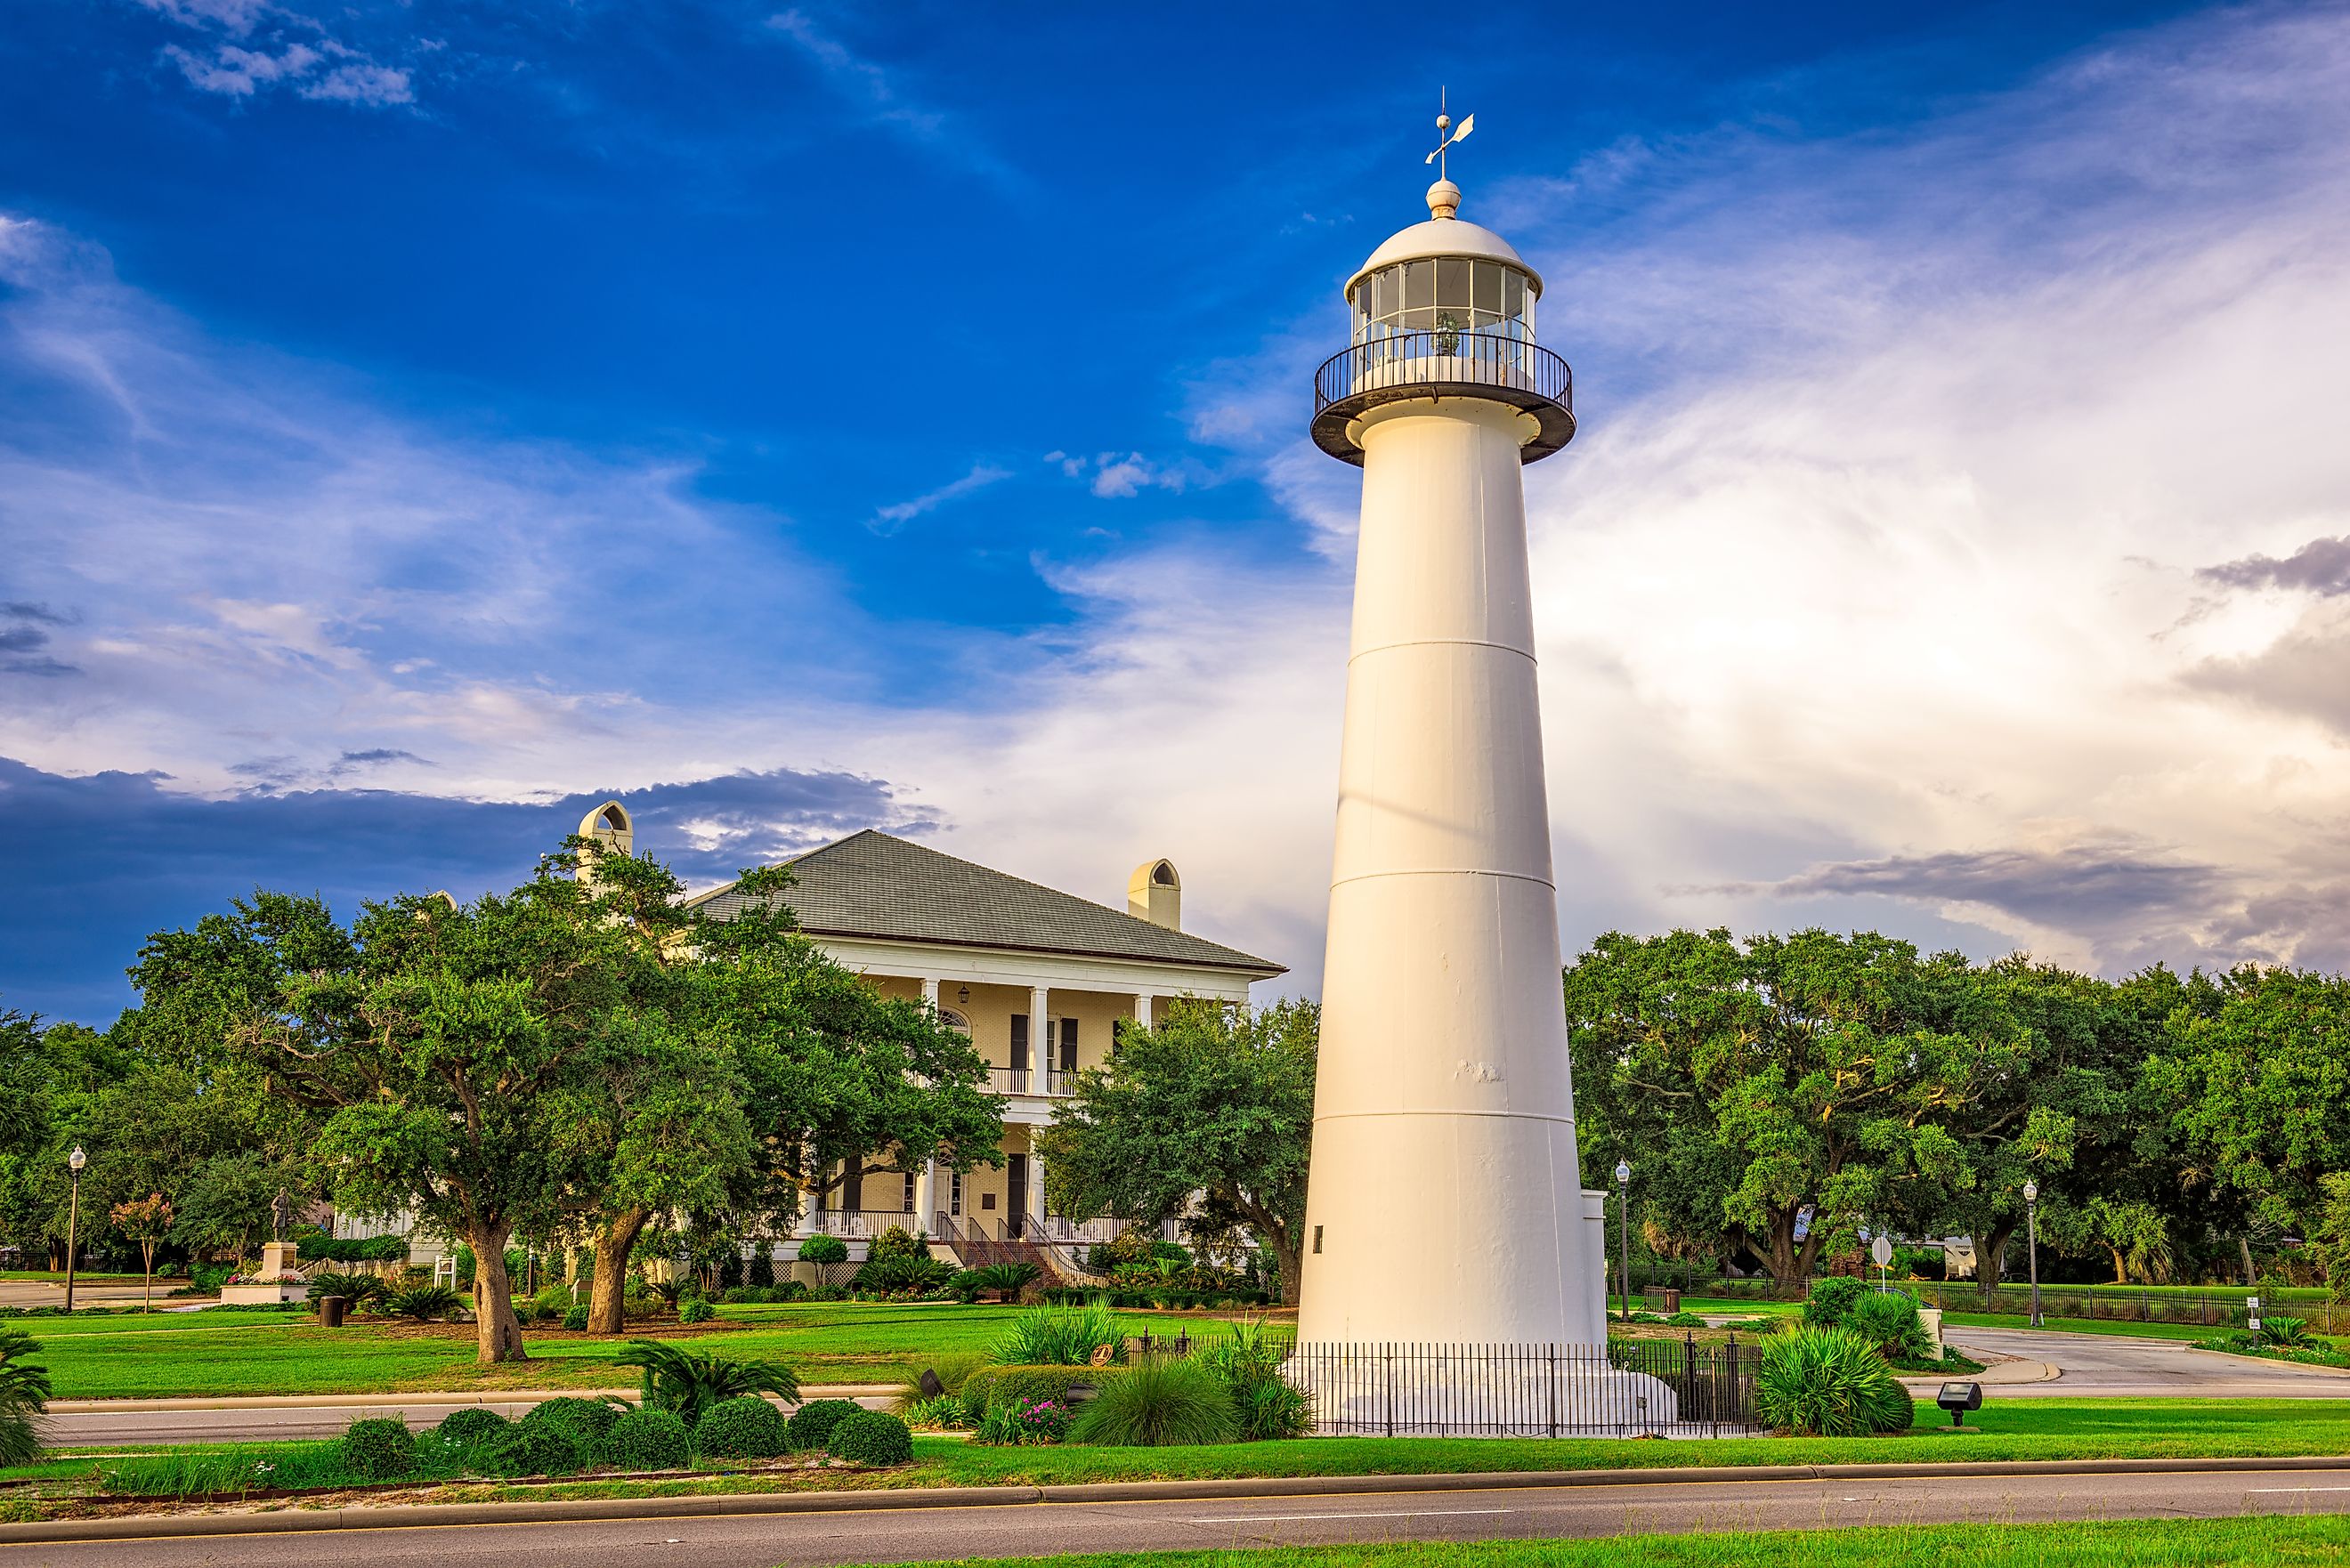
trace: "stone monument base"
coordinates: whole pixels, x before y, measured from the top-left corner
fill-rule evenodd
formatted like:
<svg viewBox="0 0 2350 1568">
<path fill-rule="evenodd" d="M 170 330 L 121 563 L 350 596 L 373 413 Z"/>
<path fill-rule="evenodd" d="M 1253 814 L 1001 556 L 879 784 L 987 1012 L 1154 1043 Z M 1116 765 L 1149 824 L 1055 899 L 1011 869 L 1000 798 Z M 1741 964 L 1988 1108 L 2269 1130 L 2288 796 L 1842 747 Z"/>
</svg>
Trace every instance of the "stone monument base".
<svg viewBox="0 0 2350 1568">
<path fill-rule="evenodd" d="M 273 1241 L 264 1244 L 262 1262 L 254 1282 L 225 1285 L 221 1292 L 224 1304 L 254 1304 L 304 1301 L 307 1297 L 307 1281 L 298 1271 L 296 1242 Z"/>
</svg>

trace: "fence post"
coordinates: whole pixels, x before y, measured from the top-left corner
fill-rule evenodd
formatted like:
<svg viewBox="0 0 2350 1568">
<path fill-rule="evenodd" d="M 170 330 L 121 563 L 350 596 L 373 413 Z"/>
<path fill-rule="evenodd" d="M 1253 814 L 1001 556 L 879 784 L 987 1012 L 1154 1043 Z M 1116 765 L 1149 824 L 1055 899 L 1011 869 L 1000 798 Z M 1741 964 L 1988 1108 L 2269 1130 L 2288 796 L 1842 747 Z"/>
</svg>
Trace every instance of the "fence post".
<svg viewBox="0 0 2350 1568">
<path fill-rule="evenodd" d="M 1385 1417 L 1385 1436 L 1394 1437 L 1394 1392 L 1393 1373 L 1394 1355 L 1391 1344 L 1386 1348 L 1383 1406 Z"/>
<path fill-rule="evenodd" d="M 1557 1436 L 1558 1420 L 1557 1401 L 1557 1346 L 1554 1344 L 1546 1345 L 1546 1398 L 1548 1416 L 1548 1435 L 1555 1439 Z"/>
</svg>

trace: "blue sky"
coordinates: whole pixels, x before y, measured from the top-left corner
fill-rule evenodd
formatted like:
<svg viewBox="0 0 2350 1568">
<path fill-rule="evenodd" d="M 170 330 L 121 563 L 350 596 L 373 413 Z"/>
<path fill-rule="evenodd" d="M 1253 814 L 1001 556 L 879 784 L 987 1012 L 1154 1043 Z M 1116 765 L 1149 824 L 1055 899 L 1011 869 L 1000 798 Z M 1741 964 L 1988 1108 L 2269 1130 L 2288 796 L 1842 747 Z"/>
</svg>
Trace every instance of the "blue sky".
<svg viewBox="0 0 2350 1568">
<path fill-rule="evenodd" d="M 1355 477 L 1303 443 L 1311 367 L 1344 336 L 1336 286 L 1382 236 L 1417 217 L 1437 85 L 1479 120 L 1453 175 L 1547 275 L 1544 337 L 1575 363 L 1584 436 L 1530 476 L 1565 929 L 1858 921 L 1987 952 L 2021 945 L 2103 968 L 2257 957 L 2336 962 L 2349 882 L 2345 587 L 2326 565 L 2350 503 L 2319 365 L 2345 334 L 2342 227 L 2350 17 L 2338 6 L 1539 7 L 1431 27 L 1425 7 L 1030 9 L 23 0 L 0 20 L 0 800 L 17 825 L 0 929 L 0 1003 L 102 1021 L 139 938 L 258 883 L 360 894 L 509 881 L 605 791 L 646 812 L 646 845 L 702 879 L 873 823 L 1108 901 L 1140 858 L 1175 857 L 1200 929 L 1317 973 Z"/>
</svg>

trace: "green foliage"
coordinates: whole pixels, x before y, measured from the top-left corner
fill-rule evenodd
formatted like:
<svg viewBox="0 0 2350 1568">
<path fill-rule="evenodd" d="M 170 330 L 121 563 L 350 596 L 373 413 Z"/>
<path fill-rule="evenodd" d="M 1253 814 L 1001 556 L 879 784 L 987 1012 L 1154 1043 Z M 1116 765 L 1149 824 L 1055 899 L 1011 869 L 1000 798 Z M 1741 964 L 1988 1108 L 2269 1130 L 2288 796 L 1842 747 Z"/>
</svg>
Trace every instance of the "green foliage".
<svg viewBox="0 0 2350 1568">
<path fill-rule="evenodd" d="M 1869 1293 L 1869 1287 L 1860 1279 L 1844 1276 L 1827 1276 L 1813 1282 L 1810 1293 L 1802 1309 L 1804 1321 L 1816 1325 L 1832 1326 L 1844 1323 L 1856 1304 Z"/>
<path fill-rule="evenodd" d="M 1310 1436 L 1314 1425 L 1310 1398 L 1282 1377 L 1280 1368 L 1288 1353 L 1290 1337 L 1276 1332 L 1263 1319 L 1252 1318 L 1232 1325 L 1224 1334 L 1203 1346 L 1193 1358 L 1222 1380 L 1230 1393 L 1244 1441 Z"/>
<path fill-rule="evenodd" d="M 2281 1315 L 2263 1315 L 2259 1336 L 2268 1345 L 2300 1347 L 2316 1345 L 2317 1339 L 2305 1318 Z"/>
<path fill-rule="evenodd" d="M 868 1466 L 889 1466 L 907 1463 L 912 1457 L 912 1441 L 909 1425 L 898 1417 L 882 1412 L 861 1409 L 839 1421 L 828 1435 L 826 1449 L 832 1457 Z"/>
<path fill-rule="evenodd" d="M 314 1303 L 329 1295 L 344 1297 L 348 1310 L 358 1311 L 388 1293 L 389 1284 L 381 1276 L 369 1272 L 348 1272 L 323 1270 L 309 1274 L 305 1299 Z"/>
<path fill-rule="evenodd" d="M 961 1275 L 953 1264 L 924 1255 L 915 1256 L 894 1255 L 868 1259 L 850 1282 L 855 1290 L 879 1292 L 929 1292 L 947 1285 Z"/>
<path fill-rule="evenodd" d="M 1053 1126 L 1037 1135 L 1045 1165 L 1048 1199 L 1058 1212 L 1118 1214 L 1152 1224 L 1189 1214 L 1198 1195 L 1209 1223 L 1220 1229 L 1244 1222 L 1276 1258 L 1286 1299 L 1294 1303 L 1300 1266 L 1319 1012 L 1313 1002 L 1287 1002 L 1256 1010 L 1186 998 L 1154 1029 L 1122 1023 L 1105 1066 L 1079 1071 L 1071 1096 L 1055 1104 Z"/>
<path fill-rule="evenodd" d="M 504 1432 L 511 1424 L 504 1415 L 484 1407 L 469 1407 L 455 1410 L 442 1419 L 434 1429 L 447 1441 L 460 1447 L 471 1447 Z"/>
<path fill-rule="evenodd" d="M 978 1422 L 975 1441 L 987 1446 L 1036 1446 L 1058 1444 L 1067 1438 L 1074 1417 L 1069 1404 L 1058 1399 L 1014 1399 L 990 1405 Z"/>
<path fill-rule="evenodd" d="M 1109 1306 L 1096 1300 L 1079 1307 L 1039 1307 L 1022 1314 L 1007 1329 L 992 1351 L 993 1359 L 1001 1366 L 1090 1366 L 1097 1352 L 1107 1346 L 1110 1362 L 1122 1363 L 1127 1357 L 1126 1331 Z"/>
<path fill-rule="evenodd" d="M 442 1285 L 425 1284 L 394 1291 L 384 1297 L 382 1305 L 388 1313 L 420 1322 L 452 1318 L 462 1308 L 462 1300 L 454 1292 Z"/>
<path fill-rule="evenodd" d="M 825 1448 L 835 1427 L 845 1418 L 860 1411 L 862 1407 L 853 1401 L 845 1399 L 819 1399 L 800 1406 L 788 1420 L 789 1445 L 795 1450 L 821 1449 Z"/>
<path fill-rule="evenodd" d="M 993 1406 L 1066 1400 L 1069 1389 L 1076 1387 L 1097 1387 L 1112 1374 L 1108 1369 L 1077 1366 L 990 1366 L 972 1372 L 960 1391 L 967 1415 L 975 1423 Z"/>
<path fill-rule="evenodd" d="M 757 1247 L 746 1266 L 745 1283 L 748 1288 L 763 1289 L 775 1287 L 774 1261 L 770 1248 L 764 1243 Z"/>
<path fill-rule="evenodd" d="M 559 1475 L 575 1472 L 592 1461 L 593 1450 L 575 1427 L 559 1421 L 533 1421 L 526 1418 L 493 1436 L 475 1451 L 483 1467 L 497 1474 L 510 1476 Z"/>
<path fill-rule="evenodd" d="M 1145 1356 L 1105 1381 L 1095 1397 L 1077 1408 L 1069 1434 L 1071 1440 L 1095 1446 L 1136 1447 L 1191 1446 L 1234 1441 L 1242 1434 L 1231 1387 L 1214 1368 L 1189 1357 Z"/>
<path fill-rule="evenodd" d="M 1805 1325 L 1764 1340 L 1755 1380 L 1755 1409 L 1764 1424 L 1796 1436 L 1848 1437 L 1908 1428 L 1911 1401 L 1881 1355 L 1866 1339 L 1846 1328 Z"/>
<path fill-rule="evenodd" d="M 684 1468 L 691 1459 L 691 1431 L 676 1415 L 666 1409 L 641 1408 L 623 1415 L 606 1437 L 602 1454 L 608 1463 L 626 1470 L 660 1470 Z"/>
<path fill-rule="evenodd" d="M 962 1428 L 970 1423 L 962 1399 L 952 1393 L 935 1397 L 919 1397 L 901 1406 L 901 1415 L 910 1428 L 925 1430 L 947 1430 Z"/>
<path fill-rule="evenodd" d="M 847 1262 L 848 1255 L 847 1243 L 839 1238 L 828 1234 L 817 1233 L 806 1238 L 798 1248 L 797 1256 L 800 1261 L 820 1265 L 827 1265 Z"/>
<path fill-rule="evenodd" d="M 746 1394 L 773 1393 L 790 1403 L 798 1401 L 798 1379 L 787 1366 L 762 1360 L 739 1360 L 686 1351 L 660 1342 L 634 1339 L 614 1361 L 642 1369 L 642 1401 L 648 1407 L 671 1411 L 691 1428 L 707 1408 L 722 1400 Z"/>
<path fill-rule="evenodd" d="M 341 1438 L 344 1466 L 353 1474 L 372 1480 L 390 1480 L 414 1473 L 418 1467 L 415 1437 L 402 1421 L 390 1418 L 362 1418 L 351 1422 Z"/>
<path fill-rule="evenodd" d="M 42 1432 L 41 1417 L 52 1395 L 52 1383 L 44 1366 L 28 1359 L 38 1348 L 38 1343 L 28 1334 L 11 1329 L 0 1329 L 0 1466 L 29 1463 L 40 1453 Z"/>
<path fill-rule="evenodd" d="M 787 1418 L 774 1404 L 754 1394 L 731 1397 L 710 1406 L 694 1428 L 694 1443 L 701 1455 L 741 1459 L 772 1458 L 786 1452 L 792 1446 Z"/>
<path fill-rule="evenodd" d="M 1883 1356 L 1895 1363 L 1929 1363 L 1938 1355 L 1921 1320 L 1916 1302 L 1904 1294 L 1871 1292 L 1859 1298 L 1845 1316 L 1842 1324 L 1877 1348 Z"/>
<path fill-rule="evenodd" d="M 407 1258 L 411 1247 L 405 1236 L 390 1235 L 365 1238 L 336 1238 L 314 1226 L 298 1231 L 296 1236 L 297 1260 L 305 1262 L 346 1262 L 395 1261 Z"/>
<path fill-rule="evenodd" d="M 585 1332 L 589 1326 L 589 1308 L 585 1303 L 573 1304 L 565 1310 L 561 1322 L 563 1328 L 570 1332 Z"/>
<path fill-rule="evenodd" d="M 681 1323 L 688 1325 L 703 1324 L 712 1321 L 717 1314 L 708 1299 L 697 1296 L 684 1301 L 681 1306 L 679 1314 Z"/>
<path fill-rule="evenodd" d="M 1013 1302 L 1024 1289 L 1041 1277 L 1042 1271 L 1036 1264 L 1025 1262 L 996 1262 L 955 1277 L 968 1279 L 977 1289 L 994 1292 L 1001 1302 Z"/>
<path fill-rule="evenodd" d="M 541 1402 L 525 1413 L 520 1424 L 558 1427 L 567 1432 L 583 1452 L 592 1454 L 600 1450 L 612 1429 L 625 1413 L 625 1407 L 613 1400 L 559 1396 Z"/>
</svg>

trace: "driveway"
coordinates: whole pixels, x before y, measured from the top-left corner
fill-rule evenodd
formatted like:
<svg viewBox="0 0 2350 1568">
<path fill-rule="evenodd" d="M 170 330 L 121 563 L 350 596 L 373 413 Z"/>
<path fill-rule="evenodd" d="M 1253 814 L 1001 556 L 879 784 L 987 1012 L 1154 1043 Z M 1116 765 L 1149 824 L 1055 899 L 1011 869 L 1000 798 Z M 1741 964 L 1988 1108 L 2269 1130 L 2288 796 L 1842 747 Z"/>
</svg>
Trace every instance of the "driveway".
<svg viewBox="0 0 2350 1568">
<path fill-rule="evenodd" d="M 2053 1364 L 2061 1374 L 2051 1381 L 2002 1386 L 2000 1397 L 2136 1396 L 2148 1397 L 2301 1398 L 2350 1398 L 2350 1373 L 2198 1350 L 2182 1342 L 2060 1332 L 1951 1325 L 1944 1329 L 1945 1341 L 1984 1360 L 2005 1356 Z"/>
</svg>

